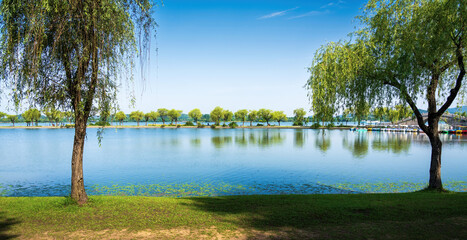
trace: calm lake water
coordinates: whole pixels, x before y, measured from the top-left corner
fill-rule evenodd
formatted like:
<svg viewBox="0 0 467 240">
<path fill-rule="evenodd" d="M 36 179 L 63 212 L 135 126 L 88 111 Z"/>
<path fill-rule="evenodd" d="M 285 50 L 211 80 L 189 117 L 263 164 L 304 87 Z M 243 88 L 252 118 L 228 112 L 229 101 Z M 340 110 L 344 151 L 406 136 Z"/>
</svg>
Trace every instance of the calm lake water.
<svg viewBox="0 0 467 240">
<path fill-rule="evenodd" d="M 98 129 L 88 129 L 84 160 L 85 183 L 89 194 L 169 196 L 192 196 L 246 194 L 275 194 L 385 192 L 398 192 L 411 191 L 423 188 L 428 180 L 430 145 L 425 134 L 370 132 L 353 132 L 345 130 L 281 129 L 182 129 L 106 129 L 100 147 L 96 135 Z M 70 194 L 71 157 L 74 129 L 0 129 L 0 194 L 6 196 L 62 196 Z M 442 175 L 445 186 L 449 189 L 457 191 L 467 191 L 467 136 L 443 135 Z"/>
</svg>

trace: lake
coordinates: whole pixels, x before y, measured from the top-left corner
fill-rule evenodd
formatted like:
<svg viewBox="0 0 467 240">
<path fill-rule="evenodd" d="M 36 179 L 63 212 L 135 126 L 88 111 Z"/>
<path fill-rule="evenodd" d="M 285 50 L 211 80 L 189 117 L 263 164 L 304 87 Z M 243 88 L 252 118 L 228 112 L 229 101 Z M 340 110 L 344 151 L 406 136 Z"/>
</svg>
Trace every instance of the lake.
<svg viewBox="0 0 467 240">
<path fill-rule="evenodd" d="M 431 147 L 425 134 L 374 132 L 353 132 L 346 130 L 280 129 L 170 129 L 150 128 L 106 129 L 100 147 L 96 136 L 98 129 L 88 129 L 84 158 L 84 177 L 88 195 L 107 195 L 188 196 L 208 196 L 246 194 L 296 194 L 329 193 L 396 192 L 412 191 L 423 188 L 428 181 L 429 163 Z M 64 196 L 70 193 L 71 157 L 74 129 L 40 129 L 0 129 L 0 194 L 6 196 Z M 467 191 L 467 136 L 442 135 L 443 144 L 442 165 L 442 176 L 445 187 L 455 191 Z"/>
</svg>

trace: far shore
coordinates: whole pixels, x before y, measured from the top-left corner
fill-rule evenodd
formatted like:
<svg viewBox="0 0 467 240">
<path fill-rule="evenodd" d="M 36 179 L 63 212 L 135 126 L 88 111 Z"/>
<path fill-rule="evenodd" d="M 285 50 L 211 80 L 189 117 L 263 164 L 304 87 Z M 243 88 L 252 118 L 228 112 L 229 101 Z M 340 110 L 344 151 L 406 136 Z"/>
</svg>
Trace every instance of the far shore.
<svg viewBox="0 0 467 240">
<path fill-rule="evenodd" d="M 331 129 L 329 130 L 342 129 L 347 130 L 356 126 L 343 126 L 329 127 L 331 128 L 325 127 L 321 127 L 317 128 L 309 126 L 279 126 L 276 125 L 272 126 L 238 126 L 234 128 L 255 129 L 260 129 L 258 128 L 267 129 Z M 170 129 L 183 128 L 191 128 L 208 129 L 212 129 L 211 126 L 205 125 L 201 128 L 194 126 L 188 126 L 180 125 L 179 127 L 175 126 L 166 125 L 163 127 L 159 125 L 148 126 L 144 125 L 137 126 L 129 125 L 105 126 L 103 128 L 115 129 L 132 128 L 162 128 L 162 129 L 166 128 Z M 0 126 L 0 129 L 62 129 L 73 128 L 75 127 L 57 126 Z M 230 127 L 216 126 L 215 130 L 216 129 L 233 129 Z M 102 128 L 102 126 L 89 126 L 88 124 L 87 128 Z"/>
</svg>

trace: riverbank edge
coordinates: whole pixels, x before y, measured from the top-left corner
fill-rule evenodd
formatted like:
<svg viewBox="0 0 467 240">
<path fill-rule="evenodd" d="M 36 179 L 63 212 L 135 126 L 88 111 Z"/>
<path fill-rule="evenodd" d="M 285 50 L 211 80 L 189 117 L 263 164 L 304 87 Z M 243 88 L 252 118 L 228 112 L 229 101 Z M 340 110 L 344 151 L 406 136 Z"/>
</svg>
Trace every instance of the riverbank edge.
<svg viewBox="0 0 467 240">
<path fill-rule="evenodd" d="M 321 127 L 317 128 L 308 126 L 239 126 L 234 128 L 228 127 L 216 126 L 215 129 L 274 129 L 318 129 L 341 130 L 348 130 L 355 127 L 354 126 L 332 127 Z M 97 128 L 114 129 L 137 128 L 160 128 L 165 129 L 187 128 L 208 129 L 212 129 L 211 126 L 205 126 L 201 128 L 194 126 L 184 126 L 182 125 L 178 127 L 166 125 L 162 128 L 161 125 L 153 126 L 136 126 L 124 125 L 122 126 L 104 126 L 106 127 L 98 126 L 87 126 L 87 128 Z M 16 127 L 10 126 L 0 126 L 0 129 L 65 129 L 69 128 L 71 129 L 75 127 L 39 126 L 14 126 Z"/>
<path fill-rule="evenodd" d="M 80 238 L 107 239 L 111 236 L 117 239 L 143 239 L 155 237 L 162 239 L 277 239 L 301 239 L 305 238 L 323 239 L 459 239 L 467 234 L 467 193 L 443 193 L 422 191 L 413 193 L 367 194 L 266 195 L 180 198 L 115 196 L 91 196 L 89 203 L 81 207 L 75 204 L 67 197 L 0 197 L 0 238 L 17 237 L 21 239 L 49 238 Z"/>
</svg>

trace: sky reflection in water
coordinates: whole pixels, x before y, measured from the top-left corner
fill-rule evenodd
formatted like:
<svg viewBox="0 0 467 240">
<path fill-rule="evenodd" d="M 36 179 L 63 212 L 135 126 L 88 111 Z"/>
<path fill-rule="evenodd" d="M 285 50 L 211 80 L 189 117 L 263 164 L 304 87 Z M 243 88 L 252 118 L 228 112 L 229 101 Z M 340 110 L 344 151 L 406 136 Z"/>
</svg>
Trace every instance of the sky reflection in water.
<svg viewBox="0 0 467 240">
<path fill-rule="evenodd" d="M 423 188 L 428 178 L 430 146 L 427 138 L 424 134 L 372 132 L 352 132 L 345 130 L 275 129 L 106 129 L 101 147 L 97 144 L 96 129 L 88 129 L 84 163 L 85 181 L 89 194 L 169 196 L 192 196 L 246 194 L 327 193 L 408 191 Z M 70 169 L 73 129 L 1 129 L 0 162 L 0 194 L 10 196 L 34 196 L 65 195 L 69 194 Z M 459 191 L 466 191 L 467 136 L 443 135 L 442 176 L 447 187 Z"/>
</svg>

